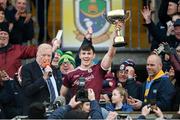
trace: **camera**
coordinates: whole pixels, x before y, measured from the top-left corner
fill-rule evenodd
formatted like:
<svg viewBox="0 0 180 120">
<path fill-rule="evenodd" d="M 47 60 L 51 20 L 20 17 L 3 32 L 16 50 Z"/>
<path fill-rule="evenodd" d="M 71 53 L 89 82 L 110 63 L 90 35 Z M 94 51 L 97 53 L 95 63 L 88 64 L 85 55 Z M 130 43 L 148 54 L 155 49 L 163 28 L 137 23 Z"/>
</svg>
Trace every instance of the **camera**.
<svg viewBox="0 0 180 120">
<path fill-rule="evenodd" d="M 150 107 L 152 111 L 154 109 L 157 110 L 157 105 L 155 104 L 156 105 L 151 105 Z"/>
<path fill-rule="evenodd" d="M 162 52 L 164 51 L 164 45 L 162 44 L 161 43 L 159 47 L 158 47 L 156 51 L 157 51 L 158 55 Z"/>
<path fill-rule="evenodd" d="M 79 79 L 79 83 L 78 90 L 76 96 L 76 101 L 88 102 L 89 101 L 88 98 L 88 92 L 85 88 L 85 78 L 84 77 L 80 77 Z"/>
<path fill-rule="evenodd" d="M 155 109 L 156 110 L 157 109 L 156 100 L 155 99 L 151 99 L 150 101 L 149 99 L 149 103 L 148 107 L 150 107 L 151 111 Z"/>
</svg>

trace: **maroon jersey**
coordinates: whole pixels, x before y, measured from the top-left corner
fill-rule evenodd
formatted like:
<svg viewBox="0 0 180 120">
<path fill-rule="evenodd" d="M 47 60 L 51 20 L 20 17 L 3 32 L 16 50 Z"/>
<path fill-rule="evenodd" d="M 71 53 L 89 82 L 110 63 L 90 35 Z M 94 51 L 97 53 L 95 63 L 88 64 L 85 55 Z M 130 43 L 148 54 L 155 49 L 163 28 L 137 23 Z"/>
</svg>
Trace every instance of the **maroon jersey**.
<svg viewBox="0 0 180 120">
<path fill-rule="evenodd" d="M 83 70 L 82 68 L 78 67 L 74 70 L 66 75 L 65 76 L 64 80 L 63 81 L 63 85 L 67 87 L 67 88 L 71 88 L 72 92 L 72 95 L 75 95 L 78 89 L 79 83 L 79 79 L 80 77 L 84 77 L 85 79 L 85 89 L 90 88 L 94 90 L 96 99 L 99 100 L 101 91 L 102 89 L 102 85 L 104 78 L 105 73 L 106 75 L 106 71 L 105 71 L 101 68 L 100 64 L 96 64 L 98 65 L 93 65 L 92 67 L 87 70 Z"/>
</svg>

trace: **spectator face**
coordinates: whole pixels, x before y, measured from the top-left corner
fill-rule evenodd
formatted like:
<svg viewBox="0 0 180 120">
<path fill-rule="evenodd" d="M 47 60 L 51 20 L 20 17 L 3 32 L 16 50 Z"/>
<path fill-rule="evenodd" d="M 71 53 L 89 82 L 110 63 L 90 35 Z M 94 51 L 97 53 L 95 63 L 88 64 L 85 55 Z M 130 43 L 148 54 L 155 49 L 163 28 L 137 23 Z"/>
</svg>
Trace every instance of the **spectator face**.
<svg viewBox="0 0 180 120">
<path fill-rule="evenodd" d="M 58 62 L 61 56 L 61 55 L 55 52 L 53 60 L 54 62 Z"/>
<path fill-rule="evenodd" d="M 119 70 L 117 73 L 117 77 L 120 82 L 122 83 L 126 82 L 126 81 L 128 77 L 127 74 L 128 76 L 128 71 L 124 70 Z"/>
<path fill-rule="evenodd" d="M 4 9 L 6 6 L 7 0 L 0 0 L 0 7 L 1 5 Z"/>
<path fill-rule="evenodd" d="M 177 12 L 177 4 L 176 4 L 173 2 L 169 2 L 168 6 L 167 15 L 171 16 Z"/>
<path fill-rule="evenodd" d="M 176 52 L 179 58 L 180 58 L 180 45 L 176 48 Z"/>
<path fill-rule="evenodd" d="M 60 71 L 64 74 L 66 74 L 74 69 L 74 66 L 69 62 L 63 62 L 60 66 Z"/>
<path fill-rule="evenodd" d="M 176 34 L 174 32 L 174 25 L 173 27 L 174 22 L 178 19 L 180 19 L 180 15 L 173 15 L 172 18 L 172 24 L 167 26 L 167 27 L 170 27 L 172 29 L 171 34 L 172 35 Z M 169 29 L 170 28 L 168 28 L 168 29 Z"/>
<path fill-rule="evenodd" d="M 175 36 L 180 42 L 180 26 L 175 26 L 174 30 L 175 34 Z"/>
<path fill-rule="evenodd" d="M 3 47 L 4 47 L 8 44 L 9 38 L 9 34 L 5 31 L 0 31 L 0 48 Z"/>
<path fill-rule="evenodd" d="M 129 66 L 128 65 L 125 69 L 127 72 L 127 76 L 136 77 L 135 70 L 133 67 Z"/>
<path fill-rule="evenodd" d="M 81 50 L 79 56 L 79 57 L 81 60 L 81 67 L 86 68 L 90 67 L 94 58 L 95 58 L 95 55 L 92 50 L 89 51 Z"/>
<path fill-rule="evenodd" d="M 58 66 L 58 62 L 61 56 L 61 55 L 55 52 L 54 57 L 52 61 L 52 65 L 55 66 L 59 67 Z"/>
<path fill-rule="evenodd" d="M 155 77 L 160 70 L 162 69 L 162 65 L 160 57 L 156 55 L 152 55 L 148 57 L 147 62 L 146 68 L 149 76 L 151 77 Z"/>
<path fill-rule="evenodd" d="M 180 13 L 180 3 L 178 3 L 178 8 L 177 12 Z"/>
<path fill-rule="evenodd" d="M 26 10 L 26 3 L 27 5 L 26 0 L 17 0 L 15 6 L 17 11 L 21 12 L 19 13 L 24 13 Z"/>
<path fill-rule="evenodd" d="M 119 92 L 117 89 L 114 89 L 112 93 L 112 99 L 111 97 L 112 103 L 116 104 L 121 103 L 122 103 L 124 98 Z"/>
<path fill-rule="evenodd" d="M 89 113 L 90 111 L 90 102 L 86 102 L 82 103 L 82 111 Z"/>
<path fill-rule="evenodd" d="M 5 17 L 4 12 L 5 11 L 0 11 L 0 23 L 2 23 L 3 22 Z"/>
<path fill-rule="evenodd" d="M 174 69 L 171 65 L 171 67 L 168 74 L 170 78 L 174 78 L 175 74 Z"/>
<path fill-rule="evenodd" d="M 36 60 L 41 67 L 44 68 L 48 65 L 46 64 L 50 64 L 52 55 L 52 47 L 50 45 L 46 44 L 43 44 L 38 47 L 38 48 Z"/>
</svg>

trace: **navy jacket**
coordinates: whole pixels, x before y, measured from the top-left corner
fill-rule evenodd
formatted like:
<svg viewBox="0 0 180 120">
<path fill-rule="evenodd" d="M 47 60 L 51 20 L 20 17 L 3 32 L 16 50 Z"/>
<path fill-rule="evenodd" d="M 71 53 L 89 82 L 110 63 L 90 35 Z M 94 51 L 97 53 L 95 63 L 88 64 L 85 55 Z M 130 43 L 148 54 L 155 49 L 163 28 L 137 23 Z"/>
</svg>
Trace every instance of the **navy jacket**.
<svg viewBox="0 0 180 120">
<path fill-rule="evenodd" d="M 22 112 L 22 99 L 21 88 L 18 84 L 16 80 L 8 80 L 3 82 L 3 86 L 0 86 L 0 107 L 1 111 L 0 112 L 2 115 L 0 115 L 0 119 L 4 118 L 5 119 L 10 119 L 16 116 L 21 114 Z"/>
<path fill-rule="evenodd" d="M 101 109 L 98 102 L 95 100 L 94 100 L 90 102 L 90 107 L 91 109 L 89 114 L 92 120 L 93 119 L 103 119 L 103 118 L 102 114 Z M 72 110 L 71 106 L 69 105 L 64 105 L 66 106 L 62 106 L 57 109 L 50 115 L 48 119 L 63 119 L 64 118 L 64 114 L 67 112 Z"/>
<path fill-rule="evenodd" d="M 151 86 L 150 89 L 149 93 L 147 97 L 147 102 L 143 102 L 143 106 L 150 103 L 152 101 L 154 101 L 157 106 L 163 111 L 167 110 L 171 110 L 172 102 L 175 92 L 175 89 L 171 82 L 167 76 L 163 76 L 155 80 L 154 81 Z M 146 82 L 145 81 L 142 85 L 142 90 L 141 88 L 139 99 L 142 101 L 144 101 L 144 95 L 146 86 Z"/>
</svg>

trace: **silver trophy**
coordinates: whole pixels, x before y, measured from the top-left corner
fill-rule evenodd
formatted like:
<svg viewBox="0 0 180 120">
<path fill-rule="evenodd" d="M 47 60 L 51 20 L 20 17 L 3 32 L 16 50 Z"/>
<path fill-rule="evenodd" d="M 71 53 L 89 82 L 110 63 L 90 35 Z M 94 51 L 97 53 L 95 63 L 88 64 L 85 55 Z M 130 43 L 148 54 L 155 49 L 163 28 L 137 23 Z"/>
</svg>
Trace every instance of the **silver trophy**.
<svg viewBox="0 0 180 120">
<path fill-rule="evenodd" d="M 105 19 L 111 24 L 115 25 L 115 36 L 113 40 L 113 46 L 116 47 L 122 47 L 126 45 L 127 45 L 127 44 L 124 39 L 124 38 L 121 33 L 121 27 L 118 25 L 117 24 L 121 23 L 125 23 L 130 17 L 130 11 L 128 10 L 119 9 L 117 10 L 113 10 L 108 12 L 106 16 L 105 14 Z"/>
</svg>

